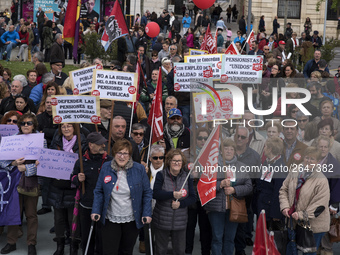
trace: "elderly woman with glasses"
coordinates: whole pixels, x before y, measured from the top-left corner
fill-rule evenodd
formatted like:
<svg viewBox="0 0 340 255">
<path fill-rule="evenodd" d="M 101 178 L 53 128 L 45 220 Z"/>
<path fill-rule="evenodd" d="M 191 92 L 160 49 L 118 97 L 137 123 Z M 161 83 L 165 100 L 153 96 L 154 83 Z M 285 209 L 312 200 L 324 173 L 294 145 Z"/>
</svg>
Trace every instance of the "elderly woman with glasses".
<svg viewBox="0 0 340 255">
<path fill-rule="evenodd" d="M 37 173 L 37 166 L 40 161 L 32 160 L 26 160 L 22 157 L 15 160 L 0 160 L 0 168 L 10 172 L 18 170 L 17 174 L 21 175 L 19 183 L 20 191 L 18 196 L 18 192 L 12 194 L 14 200 L 19 200 L 18 202 L 20 206 L 20 214 L 16 215 L 19 219 L 24 210 L 27 222 L 27 235 L 28 255 L 36 255 L 37 232 L 38 228 L 37 206 L 39 195 L 39 187 Z M 26 113 L 19 118 L 18 123 L 19 133 L 16 135 L 25 135 L 37 133 L 38 122 L 34 114 Z M 7 239 L 7 245 L 1 250 L 1 254 L 6 254 L 16 250 L 16 243 L 19 237 L 19 226 L 20 220 L 17 225 L 8 226 Z M 48 147 L 44 139 L 44 148 Z M 14 116 L 13 114 L 11 118 L 14 123 Z"/>
<path fill-rule="evenodd" d="M 132 147 L 130 142 L 125 139 L 121 139 L 114 144 L 112 151 L 114 159 L 110 162 L 104 163 L 98 179 L 96 187 L 94 191 L 94 199 L 91 217 L 94 221 L 101 221 L 103 224 L 102 230 L 103 250 L 103 254 L 132 254 L 135 243 L 140 229 L 143 225 L 151 222 L 152 209 L 151 208 L 152 192 L 150 185 L 144 166 L 132 161 Z"/>
<path fill-rule="evenodd" d="M 74 198 L 76 194 L 76 188 L 71 186 L 71 181 L 69 180 L 50 179 L 50 182 L 48 196 L 48 204 L 54 208 L 54 224 L 57 241 L 57 249 L 54 255 L 60 255 L 64 254 L 65 237 L 64 235 L 65 229 L 69 229 L 69 233 L 73 232 L 71 227 L 72 223 L 74 205 L 75 201 Z M 58 132 L 54 137 L 51 143 L 50 149 L 60 150 L 68 152 L 78 153 L 80 149 L 78 145 L 78 139 L 81 139 L 81 150 L 84 155 L 87 149 L 87 144 L 85 136 L 81 134 L 81 136 L 76 135 L 76 124 L 69 123 L 59 124 Z M 75 237 L 70 246 L 70 254 L 77 254 L 80 238 L 77 231 Z"/>
<path fill-rule="evenodd" d="M 162 171 L 157 173 L 153 191 L 153 198 L 156 199 L 156 204 L 153 213 L 153 224 L 155 236 L 155 255 L 166 255 L 169 239 L 171 235 L 173 251 L 174 254 L 185 254 L 186 232 L 188 217 L 187 207 L 195 202 L 196 198 L 192 180 L 189 176 L 186 182 L 186 180 L 188 173 L 186 170 L 186 159 L 183 153 L 180 149 L 172 149 L 166 154 L 165 167 Z M 183 189 L 180 188 L 184 185 Z"/>
</svg>

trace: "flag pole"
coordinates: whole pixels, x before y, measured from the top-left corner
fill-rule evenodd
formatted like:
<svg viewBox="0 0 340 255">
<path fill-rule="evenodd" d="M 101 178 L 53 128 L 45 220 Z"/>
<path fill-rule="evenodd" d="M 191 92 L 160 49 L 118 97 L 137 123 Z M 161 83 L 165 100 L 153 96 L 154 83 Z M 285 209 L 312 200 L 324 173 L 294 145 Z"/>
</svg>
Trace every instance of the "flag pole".
<svg viewBox="0 0 340 255">
<path fill-rule="evenodd" d="M 111 145 L 111 135 L 112 137 L 111 133 L 113 118 L 114 105 L 114 101 L 112 99 L 111 104 L 111 116 L 110 123 L 109 128 L 110 126 L 109 134 L 108 149 L 108 155 L 110 155 Z"/>
<path fill-rule="evenodd" d="M 129 137 L 131 137 L 132 124 L 133 118 L 134 104 L 135 103 L 132 103 L 131 108 L 131 115 L 130 122 L 129 133 Z M 136 107 L 137 109 L 138 103 L 137 101 L 135 102 L 137 106 Z"/>
<path fill-rule="evenodd" d="M 268 244 L 267 235 L 266 230 L 267 232 L 266 225 L 266 220 L 264 216 L 265 214 L 265 210 L 262 210 L 261 213 L 263 220 L 262 219 L 263 223 L 264 238 L 265 240 L 265 247 L 266 255 L 268 255 Z"/>
<path fill-rule="evenodd" d="M 243 52 L 244 48 L 246 45 L 247 43 L 248 45 L 248 40 L 250 37 L 253 31 L 252 29 L 248 36 L 246 40 L 244 45 L 243 46 L 241 50 L 241 54 Z"/>
<path fill-rule="evenodd" d="M 153 111 L 152 122 L 151 128 L 149 141 L 148 152 L 147 162 L 146 163 L 148 167 L 150 152 L 150 150 L 152 142 L 152 134 L 153 130 L 154 118 L 155 111 Z"/>
</svg>

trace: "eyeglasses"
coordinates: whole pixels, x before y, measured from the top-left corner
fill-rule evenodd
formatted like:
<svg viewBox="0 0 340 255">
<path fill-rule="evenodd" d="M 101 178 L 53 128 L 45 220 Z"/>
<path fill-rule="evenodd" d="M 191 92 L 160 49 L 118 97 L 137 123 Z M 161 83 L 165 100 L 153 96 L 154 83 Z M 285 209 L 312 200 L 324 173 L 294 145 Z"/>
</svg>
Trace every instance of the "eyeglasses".
<svg viewBox="0 0 340 255">
<path fill-rule="evenodd" d="M 132 133 L 136 136 L 144 136 L 144 133 L 134 132 Z"/>
<path fill-rule="evenodd" d="M 64 130 L 73 128 L 73 126 L 72 125 L 66 125 L 68 126 L 63 126 L 60 128 Z"/>
<path fill-rule="evenodd" d="M 20 122 L 20 126 L 27 126 L 25 125 L 29 126 L 33 126 L 33 121 L 29 121 L 25 122 Z"/>
<path fill-rule="evenodd" d="M 294 110 L 290 113 L 297 113 L 298 111 L 299 110 Z"/>
<path fill-rule="evenodd" d="M 171 163 L 176 164 L 182 164 L 182 160 L 171 160 Z"/>
<path fill-rule="evenodd" d="M 179 116 L 175 116 L 173 117 L 169 118 L 172 120 L 181 120 L 183 118 Z"/>
<path fill-rule="evenodd" d="M 120 158 L 121 156 L 125 157 L 129 156 L 129 153 L 116 152 L 118 153 L 116 153 Z"/>
<path fill-rule="evenodd" d="M 166 157 L 162 156 L 157 157 L 159 156 L 155 156 L 151 158 L 154 160 L 162 160 Z"/>
<path fill-rule="evenodd" d="M 296 121 L 300 123 L 303 122 L 307 122 L 309 120 L 307 119 L 300 119 L 302 120 L 298 120 Z"/>
<path fill-rule="evenodd" d="M 7 119 L 7 123 L 11 123 L 11 122 L 15 124 L 17 123 L 17 120 L 9 119 Z"/>
<path fill-rule="evenodd" d="M 268 50 L 269 52 L 269 49 L 264 49 L 266 52 Z"/>
<path fill-rule="evenodd" d="M 206 137 L 198 136 L 197 139 L 198 140 L 200 141 L 203 140 L 207 141 L 208 137 Z"/>
<path fill-rule="evenodd" d="M 176 48 L 170 48 L 170 50 L 176 50 Z"/>
<path fill-rule="evenodd" d="M 237 138 L 241 138 L 243 140 L 247 138 L 246 136 L 238 135 L 237 134 Z"/>
</svg>

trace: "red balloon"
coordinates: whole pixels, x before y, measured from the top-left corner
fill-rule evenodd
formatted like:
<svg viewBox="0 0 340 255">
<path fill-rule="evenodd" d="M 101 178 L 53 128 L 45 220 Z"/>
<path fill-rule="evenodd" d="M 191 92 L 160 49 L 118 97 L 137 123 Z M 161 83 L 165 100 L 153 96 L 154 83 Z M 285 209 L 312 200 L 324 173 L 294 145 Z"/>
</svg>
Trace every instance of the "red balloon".
<svg viewBox="0 0 340 255">
<path fill-rule="evenodd" d="M 146 34 L 150 37 L 153 38 L 158 36 L 160 32 L 160 28 L 158 24 L 155 22 L 151 22 L 146 25 L 145 30 Z"/>
<path fill-rule="evenodd" d="M 204 10 L 202 9 L 207 9 L 211 7 L 215 2 L 215 0 L 193 0 L 194 3 L 198 8 Z"/>
</svg>

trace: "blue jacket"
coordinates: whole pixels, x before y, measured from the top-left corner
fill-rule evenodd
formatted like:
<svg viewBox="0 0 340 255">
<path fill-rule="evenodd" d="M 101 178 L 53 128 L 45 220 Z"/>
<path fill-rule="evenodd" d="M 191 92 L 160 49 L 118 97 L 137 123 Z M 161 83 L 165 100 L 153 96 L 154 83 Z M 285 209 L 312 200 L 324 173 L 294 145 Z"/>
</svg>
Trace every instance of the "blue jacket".
<svg viewBox="0 0 340 255">
<path fill-rule="evenodd" d="M 132 204 L 136 225 L 138 229 L 143 228 L 142 217 L 146 216 L 151 217 L 152 215 L 152 207 L 151 203 L 152 199 L 152 191 L 150 187 L 150 183 L 145 170 L 144 166 L 138 163 L 134 162 L 132 168 L 127 169 L 127 179 L 130 190 L 132 200 Z M 107 211 L 111 198 L 111 193 L 116 183 L 117 179 L 117 171 L 111 168 L 111 161 L 103 164 L 97 183 L 96 187 L 94 191 L 94 200 L 92 209 L 92 213 L 98 214 L 102 215 L 100 219 L 104 225 Z M 104 179 L 109 176 L 111 177 L 111 181 L 106 183 L 105 184 Z"/>
<path fill-rule="evenodd" d="M 32 88 L 29 98 L 31 98 L 36 106 L 38 106 L 40 103 L 43 96 L 43 83 L 40 83 L 38 84 L 34 87 Z"/>
<path fill-rule="evenodd" d="M 240 37 L 237 37 L 234 39 L 234 43 L 239 42 L 240 42 L 242 45 L 245 40 L 243 37 L 239 38 Z"/>
<path fill-rule="evenodd" d="M 146 27 L 147 23 L 147 18 L 144 14 L 141 19 L 141 25 L 145 25 Z"/>
<path fill-rule="evenodd" d="M 189 28 L 191 23 L 191 17 L 189 16 L 187 17 L 183 17 L 182 21 L 183 27 L 184 28 Z M 184 22 L 185 21 L 187 22 Z"/>
<path fill-rule="evenodd" d="M 39 35 L 39 31 L 36 27 L 34 30 L 33 28 L 34 39 L 32 43 L 32 46 L 39 45 L 39 37 L 40 39 Z"/>
<path fill-rule="evenodd" d="M 7 41 L 10 41 L 16 43 L 16 39 L 20 39 L 18 32 L 15 31 L 11 32 L 8 31 L 6 32 L 1 36 L 1 40 L 4 45 Z"/>
<path fill-rule="evenodd" d="M 308 61 L 305 66 L 303 71 L 304 77 L 308 79 L 308 77 L 309 79 L 312 72 L 313 71 L 317 70 L 315 69 L 316 70 L 311 70 L 312 66 L 313 66 L 313 62 L 316 60 L 312 59 Z M 329 68 L 327 67 L 326 66 L 325 71 L 329 73 Z"/>
</svg>

